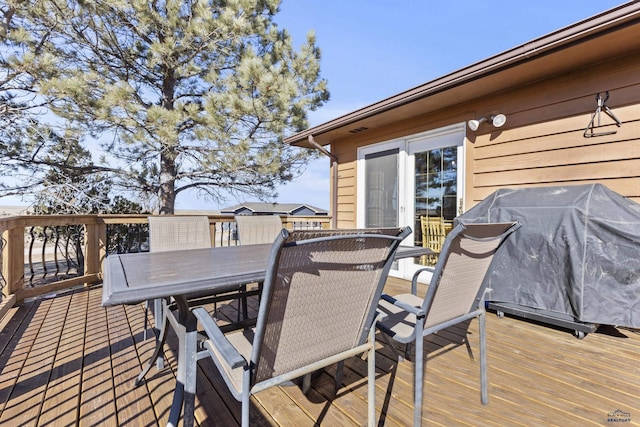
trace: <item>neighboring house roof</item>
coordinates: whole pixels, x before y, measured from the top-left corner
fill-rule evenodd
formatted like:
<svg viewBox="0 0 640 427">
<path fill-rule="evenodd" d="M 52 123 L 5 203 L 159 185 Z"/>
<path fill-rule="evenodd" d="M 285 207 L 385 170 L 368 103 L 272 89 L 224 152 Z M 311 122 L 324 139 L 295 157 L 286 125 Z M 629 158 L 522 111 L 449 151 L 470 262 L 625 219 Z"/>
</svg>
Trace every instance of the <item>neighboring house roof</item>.
<svg viewBox="0 0 640 427">
<path fill-rule="evenodd" d="M 297 215 L 301 216 L 324 215 L 324 216 L 328 215 L 328 211 L 306 204 L 291 204 L 248 202 L 221 209 L 220 212 L 223 214 L 237 214 L 260 215 L 270 214 L 273 215 L 288 215 L 293 216 Z"/>
<path fill-rule="evenodd" d="M 327 145 L 349 136 L 436 111 L 442 110 L 515 87 L 555 76 L 617 56 L 640 50 L 640 2 L 632 1 L 587 19 L 521 45 L 401 93 L 286 138 L 285 142 L 294 145 L 312 147 L 309 138 L 313 138 L 319 145 Z"/>
</svg>

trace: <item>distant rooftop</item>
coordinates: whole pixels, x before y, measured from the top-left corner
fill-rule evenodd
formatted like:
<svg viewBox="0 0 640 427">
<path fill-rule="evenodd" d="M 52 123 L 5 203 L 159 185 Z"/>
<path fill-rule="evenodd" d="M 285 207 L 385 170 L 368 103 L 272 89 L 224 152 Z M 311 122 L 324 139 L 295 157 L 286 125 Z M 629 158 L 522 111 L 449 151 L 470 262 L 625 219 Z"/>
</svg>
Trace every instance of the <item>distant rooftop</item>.
<svg viewBox="0 0 640 427">
<path fill-rule="evenodd" d="M 282 203 L 270 203 L 248 202 L 221 209 L 221 214 L 248 215 L 279 215 L 302 216 L 328 216 L 328 211 L 306 204 Z"/>
</svg>

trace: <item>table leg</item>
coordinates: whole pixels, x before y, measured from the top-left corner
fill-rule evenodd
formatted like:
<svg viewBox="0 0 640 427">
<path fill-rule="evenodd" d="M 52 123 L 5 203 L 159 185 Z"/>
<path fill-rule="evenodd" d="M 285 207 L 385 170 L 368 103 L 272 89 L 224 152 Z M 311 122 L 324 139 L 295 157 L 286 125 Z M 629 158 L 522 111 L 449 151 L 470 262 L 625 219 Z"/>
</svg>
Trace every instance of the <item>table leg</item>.
<svg viewBox="0 0 640 427">
<path fill-rule="evenodd" d="M 179 340 L 177 381 L 170 413 L 169 417 L 168 426 L 174 427 L 178 425 L 181 410 L 184 404 L 183 427 L 192 427 L 194 423 L 195 393 L 196 392 L 197 350 L 197 321 L 194 315 L 190 311 L 185 297 L 180 296 L 175 298 L 178 309 L 178 321 L 174 328 Z M 166 317 L 173 323 L 175 319 L 172 314 Z"/>
<path fill-rule="evenodd" d="M 157 298 L 159 299 L 154 299 L 154 317 L 156 332 L 157 332 L 156 339 L 156 346 L 162 348 L 162 346 L 166 340 L 166 332 L 167 330 L 166 325 L 167 321 L 164 317 L 164 308 L 165 300 Z M 164 368 L 164 360 L 162 357 L 158 357 L 159 353 L 157 354 L 153 360 L 155 360 L 157 369 L 160 370 Z"/>
<path fill-rule="evenodd" d="M 141 372 L 138 376 L 135 381 L 135 387 L 141 384 L 144 378 L 156 361 L 163 360 L 162 353 L 164 344 L 165 344 L 168 332 L 168 327 L 167 323 L 169 323 L 167 319 L 165 319 L 162 328 L 158 337 L 157 338 L 156 347 L 153 354 Z M 158 366 L 158 363 L 155 364 Z"/>
</svg>

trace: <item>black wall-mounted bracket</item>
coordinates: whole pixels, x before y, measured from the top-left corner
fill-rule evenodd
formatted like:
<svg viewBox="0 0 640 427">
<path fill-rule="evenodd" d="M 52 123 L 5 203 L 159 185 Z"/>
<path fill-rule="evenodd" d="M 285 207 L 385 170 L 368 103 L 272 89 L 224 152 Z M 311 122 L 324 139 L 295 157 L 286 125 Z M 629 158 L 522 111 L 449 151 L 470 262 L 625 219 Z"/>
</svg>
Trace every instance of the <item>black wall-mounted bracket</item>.
<svg viewBox="0 0 640 427">
<path fill-rule="evenodd" d="M 601 97 L 599 92 L 596 96 L 596 100 L 597 106 L 585 130 L 583 135 L 585 138 L 609 135 L 617 133 L 617 131 L 598 132 L 594 132 L 594 128 L 601 126 L 600 114 L 603 112 L 615 121 L 616 126 L 620 128 L 621 123 L 610 108 L 605 104 L 609 98 L 609 92 L 607 91 L 604 98 Z"/>
</svg>

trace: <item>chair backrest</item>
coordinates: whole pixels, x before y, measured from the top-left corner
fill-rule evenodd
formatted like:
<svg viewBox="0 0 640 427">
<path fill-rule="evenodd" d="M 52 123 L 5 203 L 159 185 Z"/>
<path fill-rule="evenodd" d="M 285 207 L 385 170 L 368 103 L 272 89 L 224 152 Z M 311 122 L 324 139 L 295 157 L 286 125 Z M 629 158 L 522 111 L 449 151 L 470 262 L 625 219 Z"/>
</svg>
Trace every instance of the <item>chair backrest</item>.
<svg viewBox="0 0 640 427">
<path fill-rule="evenodd" d="M 424 329 L 461 317 L 477 309 L 482 302 L 486 285 L 485 277 L 490 268 L 494 255 L 501 244 L 508 236 L 521 225 L 517 223 L 490 223 L 486 224 L 460 224 L 453 229 L 446 238 L 432 277 L 423 305 L 426 315 Z"/>
<path fill-rule="evenodd" d="M 241 245 L 268 243 L 273 243 L 283 228 L 282 219 L 277 215 L 236 215 L 235 219 L 237 227 L 239 240 Z"/>
<path fill-rule="evenodd" d="M 440 217 L 434 217 L 420 216 L 423 247 L 427 247 L 437 253 L 441 252 L 442 245 L 444 241 L 446 233 L 444 220 Z"/>
<path fill-rule="evenodd" d="M 166 251 L 205 248 L 211 247 L 211 234 L 208 216 L 148 216 L 149 226 L 150 248 L 150 252 L 161 252 Z"/>
<path fill-rule="evenodd" d="M 380 229 L 283 231 L 274 243 L 262 295 L 255 333 L 252 360 L 256 367 L 252 385 L 354 348 L 364 343 L 374 320 L 375 311 L 398 245 L 412 231 L 409 227 Z"/>
</svg>

